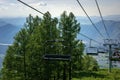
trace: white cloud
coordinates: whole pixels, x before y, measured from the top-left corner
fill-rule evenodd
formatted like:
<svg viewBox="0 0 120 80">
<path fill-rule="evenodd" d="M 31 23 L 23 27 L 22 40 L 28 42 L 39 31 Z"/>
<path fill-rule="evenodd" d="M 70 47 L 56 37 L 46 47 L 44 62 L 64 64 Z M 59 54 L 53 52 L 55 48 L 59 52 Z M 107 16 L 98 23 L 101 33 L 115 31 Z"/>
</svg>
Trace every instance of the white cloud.
<svg viewBox="0 0 120 80">
<path fill-rule="evenodd" d="M 40 2 L 40 0 L 20 0 L 27 3 L 35 3 Z"/>
<path fill-rule="evenodd" d="M 8 5 L 15 6 L 18 4 L 12 3 L 11 3 Z"/>
<path fill-rule="evenodd" d="M 8 9 L 8 7 L 2 5 L 1 7 L 0 5 L 0 11 L 4 11 Z"/>
<path fill-rule="evenodd" d="M 5 3 L 7 1 L 3 0 L 0 0 L 0 3 Z"/>
<path fill-rule="evenodd" d="M 39 10 L 44 13 L 48 11 L 53 15 L 51 16 L 60 16 L 61 13 L 66 10 L 68 12 L 72 12 L 77 16 L 85 16 L 85 14 L 82 10 L 78 4 L 76 0 L 58 0 L 60 1 L 56 0 L 21 0 L 23 1 Z M 1 15 L 0 16 L 7 16 L 11 17 L 16 16 L 16 17 L 21 16 L 28 16 L 30 13 L 35 15 L 39 15 L 41 16 L 40 14 L 29 8 L 16 0 L 0 0 L 0 11 Z M 107 5 L 106 2 L 107 1 L 101 1 L 101 2 L 98 0 L 100 5 L 100 9 L 101 9 L 103 15 L 109 15 L 120 14 L 120 11 L 118 9 L 119 6 L 117 2 L 116 4 L 114 1 L 114 3 L 111 7 L 110 5 L 112 0 L 109 1 Z M 95 5 L 95 2 L 92 2 L 95 0 L 84 0 L 81 2 L 83 5 L 83 6 L 89 15 L 90 16 L 99 16 L 98 10 L 97 9 Z M 115 0 L 116 2 L 118 1 L 116 0 Z M 2 6 L 3 5 L 5 6 Z"/>
<path fill-rule="evenodd" d="M 47 3 L 40 1 L 42 2 L 38 3 L 39 6 L 47 6 Z"/>
</svg>

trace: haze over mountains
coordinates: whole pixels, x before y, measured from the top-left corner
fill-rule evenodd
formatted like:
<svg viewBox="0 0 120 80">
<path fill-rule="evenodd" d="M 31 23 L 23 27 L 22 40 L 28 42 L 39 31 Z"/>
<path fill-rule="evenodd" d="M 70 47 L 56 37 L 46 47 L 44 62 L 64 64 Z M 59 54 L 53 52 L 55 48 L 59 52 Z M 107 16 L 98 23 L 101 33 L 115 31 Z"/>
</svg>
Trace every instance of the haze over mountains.
<svg viewBox="0 0 120 80">
<path fill-rule="evenodd" d="M 23 25 L 25 22 L 25 18 L 0 18 L 0 57 L 1 55 L 0 59 L 0 63 L 2 62 L 3 58 L 4 54 L 5 55 L 7 47 L 9 46 L 6 45 L 1 45 L 1 43 L 10 44 L 12 44 L 14 40 L 13 38 L 16 34 L 23 26 Z M 116 38 L 120 37 L 120 15 L 112 15 L 114 16 L 110 15 L 112 16 L 105 16 L 104 19 L 105 19 L 104 21 L 106 25 L 109 35 L 110 33 L 111 38 Z M 101 42 L 102 41 L 104 41 L 101 38 L 101 36 L 99 34 L 91 24 L 87 17 L 84 17 L 78 16 L 77 19 L 80 23 L 81 25 L 81 29 L 80 33 L 82 33 L 86 35 L 91 38 Z M 101 21 L 100 17 L 94 16 L 92 17 L 91 18 L 96 25 L 97 27 L 104 36 L 107 37 L 105 30 Z M 78 35 L 78 39 L 80 39 L 80 40 L 82 39 L 87 45 L 89 42 L 89 40 L 84 37 L 80 35 Z"/>
<path fill-rule="evenodd" d="M 105 23 L 107 28 L 107 32 L 109 33 L 111 39 L 119 39 L 120 37 L 120 21 L 106 20 L 104 20 Z M 101 42 L 100 40 L 102 39 L 102 38 L 95 28 L 94 29 L 93 25 L 87 25 L 89 24 L 85 25 L 81 25 L 81 32 L 80 33 L 84 34 L 93 39 L 97 40 Z M 95 24 L 100 31 L 104 37 L 104 39 L 107 39 L 108 37 L 104 27 L 102 23 L 102 21 L 100 21 Z M 82 36 L 78 35 L 81 36 L 79 38 Z"/>
<path fill-rule="evenodd" d="M 9 44 L 12 44 L 14 40 L 13 38 L 20 29 L 24 23 L 25 22 L 25 18 L 0 18 L 0 68 L 2 66 L 2 62 L 4 57 Z"/>
</svg>

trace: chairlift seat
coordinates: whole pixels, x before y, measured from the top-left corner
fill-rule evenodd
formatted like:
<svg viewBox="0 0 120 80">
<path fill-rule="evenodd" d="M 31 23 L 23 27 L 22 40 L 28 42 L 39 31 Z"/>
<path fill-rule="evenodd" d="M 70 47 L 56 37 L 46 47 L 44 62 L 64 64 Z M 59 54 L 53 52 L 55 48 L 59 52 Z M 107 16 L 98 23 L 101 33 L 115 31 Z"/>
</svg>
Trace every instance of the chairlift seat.
<svg viewBox="0 0 120 80">
<path fill-rule="evenodd" d="M 86 50 L 87 55 L 98 55 L 98 51 L 97 47 L 88 47 Z"/>
<path fill-rule="evenodd" d="M 106 53 L 107 51 L 103 48 L 99 48 L 98 51 L 98 53 Z"/>
<path fill-rule="evenodd" d="M 44 60 L 50 60 L 63 61 L 71 61 L 71 56 L 70 55 L 66 55 L 54 54 L 45 54 L 43 57 Z"/>
</svg>

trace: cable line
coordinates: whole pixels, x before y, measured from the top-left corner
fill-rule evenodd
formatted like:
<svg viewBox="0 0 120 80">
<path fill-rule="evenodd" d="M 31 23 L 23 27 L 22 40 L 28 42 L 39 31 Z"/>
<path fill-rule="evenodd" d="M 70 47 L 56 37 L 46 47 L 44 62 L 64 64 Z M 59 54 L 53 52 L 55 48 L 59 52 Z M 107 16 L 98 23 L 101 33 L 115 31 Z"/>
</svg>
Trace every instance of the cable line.
<svg viewBox="0 0 120 80">
<path fill-rule="evenodd" d="M 34 10 L 38 12 L 43 15 L 44 15 L 44 13 L 38 10 L 24 2 L 20 0 L 17 0 L 20 2 Z"/>
<path fill-rule="evenodd" d="M 102 37 L 104 36 L 100 33 L 100 32 L 92 21 L 91 19 L 86 12 L 78 0 L 77 0 L 83 10 L 93 25 L 100 34 Z M 38 10 L 24 2 L 20 0 L 17 0 L 20 2 L 29 7 L 43 15 L 44 15 L 44 13 Z M 101 44 L 101 43 L 93 39 L 92 39 L 85 35 L 81 33 L 78 33 L 81 35 L 97 43 Z"/>
<path fill-rule="evenodd" d="M 98 32 L 101 36 L 103 39 L 104 37 L 96 26 L 91 19 L 83 7 L 79 1 L 80 0 L 75 0 L 77 1 L 79 5 L 82 9 L 90 21 L 94 27 Z"/>
<path fill-rule="evenodd" d="M 107 30 L 107 28 L 104 22 L 101 11 L 99 7 L 99 5 L 97 1 L 98 0 L 95 0 L 99 13 L 103 24 L 107 35 L 110 39 L 110 36 Z"/>
<path fill-rule="evenodd" d="M 88 38 L 88 39 L 93 41 L 99 44 L 103 44 L 102 43 L 95 40 L 81 33 L 78 33 L 82 36 Z"/>
</svg>

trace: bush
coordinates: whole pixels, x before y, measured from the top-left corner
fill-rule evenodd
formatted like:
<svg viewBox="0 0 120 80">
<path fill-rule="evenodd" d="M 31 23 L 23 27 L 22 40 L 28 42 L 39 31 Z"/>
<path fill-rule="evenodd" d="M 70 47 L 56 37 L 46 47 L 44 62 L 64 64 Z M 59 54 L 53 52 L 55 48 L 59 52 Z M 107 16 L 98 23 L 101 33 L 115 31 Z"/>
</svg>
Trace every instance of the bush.
<svg viewBox="0 0 120 80">
<path fill-rule="evenodd" d="M 75 75 L 80 75 L 76 77 L 74 76 L 75 78 L 71 79 L 73 80 L 120 80 L 120 75 L 119 77 L 120 71 L 120 69 L 112 69 L 112 72 L 110 73 L 109 74 L 108 69 L 101 69 L 97 71 L 90 71 L 92 72 L 85 71 L 87 72 L 83 71 L 79 72 L 78 74 L 78 71 Z"/>
<path fill-rule="evenodd" d="M 83 60 L 83 70 L 86 71 L 98 71 L 99 67 L 97 62 L 93 57 L 86 55 L 84 56 L 82 62 Z"/>
</svg>

